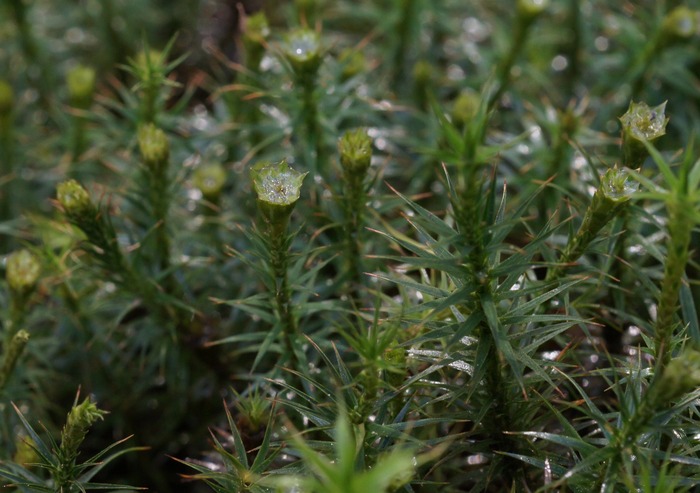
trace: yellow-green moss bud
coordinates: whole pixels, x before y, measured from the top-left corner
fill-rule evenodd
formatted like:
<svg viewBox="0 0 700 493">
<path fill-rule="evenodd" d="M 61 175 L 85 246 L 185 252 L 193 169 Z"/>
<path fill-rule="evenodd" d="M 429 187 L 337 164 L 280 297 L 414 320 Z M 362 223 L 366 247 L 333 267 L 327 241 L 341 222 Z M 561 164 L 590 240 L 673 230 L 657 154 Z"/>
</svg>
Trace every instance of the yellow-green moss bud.
<svg viewBox="0 0 700 493">
<path fill-rule="evenodd" d="M 245 18 L 245 29 L 243 33 L 243 38 L 244 42 L 252 42 L 258 44 L 264 44 L 270 34 L 270 30 L 268 21 L 264 11 L 260 11 Z"/>
<path fill-rule="evenodd" d="M 87 397 L 81 404 L 74 406 L 68 414 L 67 421 L 62 431 L 61 440 L 61 451 L 65 458 L 72 458 L 76 457 L 78 453 L 78 449 L 84 440 L 91 426 L 98 420 L 102 420 L 107 412 L 97 408 L 97 406 Z"/>
<path fill-rule="evenodd" d="M 0 80 L 0 118 L 9 115 L 12 111 L 14 104 L 14 93 L 11 85 L 7 82 L 3 80 Z"/>
<path fill-rule="evenodd" d="M 145 50 L 138 53 L 132 63 L 138 77 L 142 80 L 147 80 L 155 76 L 159 76 L 165 74 L 165 67 L 166 63 L 164 55 L 161 51 L 153 49 Z"/>
<path fill-rule="evenodd" d="M 666 101 L 653 108 L 642 102 L 631 102 L 627 112 L 620 119 L 622 127 L 623 161 L 625 166 L 635 169 L 640 167 L 648 154 L 644 141 L 651 142 L 666 134 L 665 133 L 666 126 L 669 120 L 665 114 Z"/>
<path fill-rule="evenodd" d="M 454 103 L 451 114 L 453 124 L 457 127 L 462 128 L 477 115 L 481 104 L 481 98 L 480 94 L 470 88 L 466 88 L 460 92 Z"/>
<path fill-rule="evenodd" d="M 224 167 L 219 163 L 210 163 L 195 169 L 193 178 L 195 186 L 201 191 L 204 198 L 212 202 L 217 202 L 226 181 L 227 175 Z"/>
<path fill-rule="evenodd" d="M 698 16 L 697 12 L 683 5 L 677 7 L 667 14 L 662 23 L 662 32 L 665 39 L 671 42 L 685 40 L 694 36 L 698 31 Z"/>
<path fill-rule="evenodd" d="M 87 109 L 92 104 L 96 80 L 96 74 L 94 69 L 86 66 L 79 65 L 74 67 L 68 72 L 66 77 L 70 101 L 71 105 L 81 109 Z"/>
<path fill-rule="evenodd" d="M 170 151 L 167 137 L 164 132 L 153 124 L 149 123 L 140 127 L 138 133 L 138 139 L 139 149 L 145 165 L 152 170 L 158 172 L 163 171 L 167 166 Z"/>
<path fill-rule="evenodd" d="M 38 463 L 40 460 L 39 456 L 34 445 L 35 442 L 29 436 L 19 435 L 15 441 L 15 453 L 13 457 L 13 462 L 22 465 L 26 468 L 28 465 Z"/>
<path fill-rule="evenodd" d="M 517 0 L 517 9 L 518 15 L 524 18 L 529 20 L 533 19 L 542 13 L 548 6 L 550 0 Z"/>
<path fill-rule="evenodd" d="M 657 388 L 654 390 L 657 404 L 662 405 L 666 405 L 671 402 L 700 387 L 700 351 L 693 349 L 686 349 L 679 355 L 671 360 L 664 370 L 660 379 L 654 384 Z"/>
<path fill-rule="evenodd" d="M 317 72 L 322 60 L 322 52 L 319 34 L 312 30 L 304 28 L 295 30 L 288 34 L 282 46 L 285 57 L 298 77 L 303 78 L 313 77 Z"/>
<path fill-rule="evenodd" d="M 413 77 L 416 85 L 426 86 L 430 84 L 434 73 L 434 68 L 430 62 L 426 60 L 418 60 L 413 67 Z"/>
<path fill-rule="evenodd" d="M 83 215 L 92 211 L 93 205 L 89 194 L 85 188 L 75 180 L 72 179 L 61 183 L 57 187 L 57 199 L 61 206 L 68 215 L 74 217 L 78 217 Z"/>
<path fill-rule="evenodd" d="M 347 48 L 339 53 L 338 60 L 342 67 L 341 74 L 341 80 L 345 81 L 367 71 L 367 60 L 363 52 L 357 49 Z"/>
<path fill-rule="evenodd" d="M 242 35 L 243 44 L 245 49 L 247 67 L 253 70 L 257 70 L 264 54 L 266 47 L 266 41 L 270 34 L 270 30 L 267 18 L 262 10 L 246 18 Z"/>
<path fill-rule="evenodd" d="M 6 279 L 11 290 L 17 293 L 27 293 L 33 290 L 39 278 L 41 267 L 40 263 L 37 257 L 28 250 L 24 249 L 13 253 L 7 258 L 6 271 Z"/>
<path fill-rule="evenodd" d="M 361 128 L 345 132 L 338 142 L 338 148 L 340 155 L 340 159 L 344 172 L 348 175 L 358 175 L 363 177 L 369 168 L 371 163 L 372 151 L 372 140 L 365 129 Z"/>
<path fill-rule="evenodd" d="M 271 225 L 277 227 L 286 226 L 289 217 L 296 203 L 300 197 L 300 190 L 306 173 L 300 173 L 288 166 L 286 159 L 276 164 L 265 162 L 257 163 L 251 170 L 250 174 L 257 197 L 258 206 L 266 222 Z"/>
</svg>

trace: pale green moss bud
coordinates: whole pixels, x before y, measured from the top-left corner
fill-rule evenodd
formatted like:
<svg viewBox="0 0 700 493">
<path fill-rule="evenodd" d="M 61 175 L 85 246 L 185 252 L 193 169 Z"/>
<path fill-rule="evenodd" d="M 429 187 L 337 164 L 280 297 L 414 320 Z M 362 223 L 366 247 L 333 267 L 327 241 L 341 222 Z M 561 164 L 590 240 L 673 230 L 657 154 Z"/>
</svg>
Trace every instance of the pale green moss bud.
<svg viewBox="0 0 700 493">
<path fill-rule="evenodd" d="M 29 333 L 25 330 L 20 330 L 11 338 L 9 345 L 4 351 L 2 367 L 0 369 L 0 389 L 2 389 L 8 381 L 14 370 L 19 359 L 24 351 L 29 339 Z"/>
<path fill-rule="evenodd" d="M 345 81 L 354 77 L 367 71 L 367 60 L 363 52 L 357 49 L 347 48 L 340 52 L 338 56 L 338 60 L 342 67 L 341 76 L 341 80 Z"/>
<path fill-rule="evenodd" d="M 300 192 L 303 180 L 307 173 L 300 173 L 288 166 L 286 159 L 276 164 L 265 162 L 257 163 L 250 172 L 257 198 L 258 206 L 266 222 L 271 225 L 277 227 L 286 226 L 289 217 L 296 203 L 300 197 Z"/>
<path fill-rule="evenodd" d="M 416 85 L 421 85 L 426 86 L 430 84 L 434 73 L 434 68 L 430 62 L 426 60 L 418 60 L 413 67 L 413 77 Z"/>
<path fill-rule="evenodd" d="M 18 435 L 15 441 L 15 453 L 13 457 L 13 462 L 22 465 L 26 468 L 31 464 L 35 464 L 39 462 L 40 458 L 36 450 L 35 443 L 30 436 Z"/>
<path fill-rule="evenodd" d="M 138 139 L 139 149 L 143 159 L 144 163 L 150 169 L 157 172 L 161 172 L 167 167 L 170 149 L 167 137 L 164 132 L 153 124 L 149 123 L 140 127 L 138 131 Z"/>
<path fill-rule="evenodd" d="M 679 355 L 671 360 L 668 365 L 664 369 L 660 379 L 655 384 L 655 395 L 657 404 L 662 405 L 666 405 L 671 402 L 700 387 L 700 351 L 693 349 L 686 349 Z"/>
<path fill-rule="evenodd" d="M 455 101 L 451 113 L 452 121 L 455 126 L 462 129 L 466 124 L 475 118 L 478 114 L 481 103 L 481 95 L 472 89 L 468 88 L 462 90 Z"/>
<path fill-rule="evenodd" d="M 369 168 L 371 163 L 372 151 L 372 140 L 365 129 L 361 128 L 345 132 L 338 142 L 338 148 L 340 155 L 340 160 L 344 171 L 347 175 L 364 176 Z"/>
<path fill-rule="evenodd" d="M 619 204 L 628 201 L 639 188 L 639 183 L 630 176 L 628 169 L 615 167 L 607 170 L 605 174 L 601 177 L 601 182 L 600 191 L 607 200 L 614 204 Z"/>
<path fill-rule="evenodd" d="M 7 258 L 6 269 L 6 279 L 11 290 L 20 294 L 31 292 L 37 284 L 41 270 L 41 265 L 37 257 L 28 250 L 24 249 L 13 253 Z"/>
<path fill-rule="evenodd" d="M 301 78 L 314 77 L 322 61 L 322 53 L 320 37 L 318 33 L 309 29 L 303 28 L 295 30 L 288 34 L 282 46 L 283 52 L 285 57 L 292 67 L 296 75 Z"/>
<path fill-rule="evenodd" d="M 96 77 L 95 69 L 85 66 L 79 65 L 74 67 L 68 72 L 66 77 L 69 96 L 71 104 L 80 109 L 88 109 L 92 103 L 95 89 Z"/>
<path fill-rule="evenodd" d="M 75 180 L 72 179 L 61 183 L 57 187 L 57 199 L 61 206 L 68 215 L 72 217 L 79 217 L 93 210 L 93 205 L 89 194 L 86 189 Z"/>
<path fill-rule="evenodd" d="M 12 87 L 9 83 L 5 81 L 0 79 L 0 118 L 8 115 L 12 112 L 15 98 L 14 93 Z"/>
<path fill-rule="evenodd" d="M 61 451 L 64 457 L 71 458 L 77 457 L 78 449 L 84 440 L 90 428 L 96 421 L 104 419 L 105 411 L 98 409 L 96 405 L 87 397 L 82 403 L 73 407 L 68 415 L 66 424 L 62 430 L 61 439 Z"/>
<path fill-rule="evenodd" d="M 698 17 L 697 12 L 685 6 L 678 6 L 665 16 L 662 25 L 662 34 L 667 41 L 677 41 L 686 40 L 694 36 L 698 31 Z"/>
<path fill-rule="evenodd" d="M 622 127 L 623 161 L 625 166 L 635 169 L 641 167 L 648 153 L 644 142 L 651 142 L 664 135 L 669 118 L 665 115 L 666 102 L 652 108 L 643 102 L 631 102 L 627 112 L 620 119 Z"/>
<path fill-rule="evenodd" d="M 195 169 L 193 178 L 195 186 L 202 192 L 203 197 L 211 202 L 217 202 L 226 181 L 227 176 L 225 168 L 219 163 L 210 163 Z"/>
<path fill-rule="evenodd" d="M 517 0 L 517 9 L 518 15 L 524 18 L 529 20 L 533 19 L 538 16 L 547 8 L 549 4 L 549 0 Z"/>
</svg>

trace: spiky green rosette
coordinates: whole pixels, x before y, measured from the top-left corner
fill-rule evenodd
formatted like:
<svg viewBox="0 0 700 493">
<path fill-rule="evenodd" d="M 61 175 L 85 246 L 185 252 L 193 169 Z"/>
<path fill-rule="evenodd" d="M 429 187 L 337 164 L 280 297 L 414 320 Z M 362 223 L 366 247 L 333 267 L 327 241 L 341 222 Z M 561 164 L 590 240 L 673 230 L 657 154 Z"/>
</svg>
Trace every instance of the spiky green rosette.
<svg viewBox="0 0 700 493">
<path fill-rule="evenodd" d="M 652 142 L 665 134 L 666 126 L 669 120 L 665 114 L 666 101 L 655 107 L 650 107 L 644 102 L 631 102 L 627 112 L 620 119 L 622 127 L 623 165 L 635 170 L 641 167 L 648 154 L 645 142 Z"/>
<path fill-rule="evenodd" d="M 277 232 L 285 232 L 291 214 L 299 198 L 303 180 L 307 173 L 301 173 L 289 167 L 285 159 L 275 164 L 267 162 L 259 162 L 251 169 L 250 174 L 257 197 L 258 207 L 264 221 L 269 228 Z"/>
</svg>

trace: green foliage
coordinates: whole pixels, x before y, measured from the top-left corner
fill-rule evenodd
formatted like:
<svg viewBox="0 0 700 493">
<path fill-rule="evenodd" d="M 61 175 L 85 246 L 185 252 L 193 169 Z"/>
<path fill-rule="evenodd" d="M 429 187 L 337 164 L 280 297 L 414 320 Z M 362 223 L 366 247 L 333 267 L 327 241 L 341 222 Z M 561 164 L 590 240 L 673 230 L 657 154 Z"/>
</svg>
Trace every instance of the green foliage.
<svg viewBox="0 0 700 493">
<path fill-rule="evenodd" d="M 700 487 L 700 338 L 697 248 L 700 198 L 698 42 L 700 11 L 690 2 L 383 0 L 254 2 L 134 0 L 37 1 L 0 1 L 0 252 L 3 268 L 0 296 L 0 485 L 20 491 L 134 490 L 129 484 L 160 492 L 550 492 L 694 491 Z M 80 403 L 74 396 L 79 387 L 92 396 Z M 134 448 L 118 447 L 133 434 Z"/>
</svg>

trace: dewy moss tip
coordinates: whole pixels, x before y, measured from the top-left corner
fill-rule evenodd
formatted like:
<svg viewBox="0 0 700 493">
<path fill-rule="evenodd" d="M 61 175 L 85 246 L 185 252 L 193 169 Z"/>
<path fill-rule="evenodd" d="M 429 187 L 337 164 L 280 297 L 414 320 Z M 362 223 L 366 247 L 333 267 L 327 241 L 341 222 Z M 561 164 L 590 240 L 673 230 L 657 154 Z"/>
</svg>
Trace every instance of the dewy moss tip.
<svg viewBox="0 0 700 493">
<path fill-rule="evenodd" d="M 663 34 L 671 41 L 677 40 L 679 41 L 689 39 L 700 32 L 700 15 L 695 11 L 684 5 L 677 7 L 667 14 L 663 21 L 662 28 Z"/>
<path fill-rule="evenodd" d="M 282 49 L 285 57 L 289 62 L 296 73 L 300 75 L 315 73 L 320 65 L 322 60 L 322 54 L 320 37 L 318 33 L 310 29 L 302 28 L 290 32 L 282 45 Z"/>
<path fill-rule="evenodd" d="M 274 164 L 263 162 L 257 164 L 252 168 L 250 173 L 253 181 L 254 188 L 259 200 L 273 206 L 289 206 L 294 204 L 300 197 L 300 192 L 303 180 L 307 173 L 300 173 L 288 166 L 286 160 L 283 160 L 278 163 Z"/>
<path fill-rule="evenodd" d="M 632 101 L 626 113 L 620 119 L 622 124 L 623 132 L 631 137 L 641 141 L 652 141 L 664 135 L 669 118 L 665 114 L 666 101 L 655 107 L 649 107 L 647 103 L 643 102 L 636 103 Z"/>
<path fill-rule="evenodd" d="M 629 200 L 632 196 L 639 188 L 639 183 L 631 177 L 628 169 L 615 167 L 607 170 L 605 174 L 601 177 L 601 191 L 607 199 L 615 203 L 621 203 Z"/>
<path fill-rule="evenodd" d="M 622 128 L 623 165 L 636 170 L 641 167 L 648 154 L 645 142 L 652 142 L 664 135 L 666 131 L 666 127 L 669 120 L 665 113 L 666 101 L 652 108 L 646 102 L 636 102 L 632 101 L 626 113 L 620 117 Z"/>
</svg>

